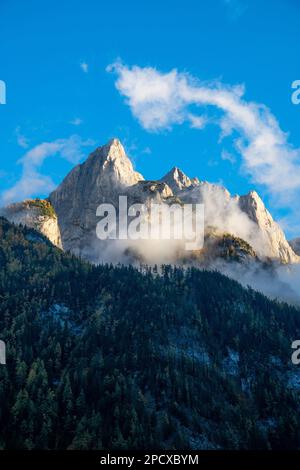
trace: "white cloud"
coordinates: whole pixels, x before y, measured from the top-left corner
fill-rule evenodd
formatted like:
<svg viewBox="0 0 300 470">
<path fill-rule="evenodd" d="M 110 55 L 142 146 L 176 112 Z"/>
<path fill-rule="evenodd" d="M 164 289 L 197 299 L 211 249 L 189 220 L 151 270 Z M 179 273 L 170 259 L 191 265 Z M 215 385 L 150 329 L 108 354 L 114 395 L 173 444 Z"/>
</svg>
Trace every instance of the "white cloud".
<svg viewBox="0 0 300 470">
<path fill-rule="evenodd" d="M 84 62 L 82 62 L 81 61 L 80 66 L 84 73 L 88 73 L 89 67 L 88 63 Z"/>
<path fill-rule="evenodd" d="M 273 202 L 281 206 L 292 205 L 299 200 L 300 190 L 300 149 L 294 148 L 289 144 L 287 134 L 282 131 L 277 120 L 266 106 L 253 102 L 247 102 L 244 98 L 245 91 L 244 86 L 228 86 L 219 82 L 203 83 L 187 74 L 179 72 L 175 69 L 167 73 L 163 73 L 151 67 L 144 68 L 137 66 L 130 68 L 118 62 L 109 66 L 107 70 L 117 73 L 116 88 L 124 96 L 133 114 L 147 131 L 158 131 L 164 129 L 171 129 L 174 125 L 188 122 L 192 127 L 190 108 L 193 107 L 193 118 L 196 119 L 195 106 L 201 111 L 218 111 L 211 122 L 217 123 L 221 131 L 221 139 L 230 136 L 235 131 L 233 139 L 234 150 L 239 152 L 242 157 L 243 169 L 251 178 L 254 183 L 264 186 L 274 198 Z"/>
<path fill-rule="evenodd" d="M 58 139 L 52 142 L 45 142 L 36 146 L 27 152 L 18 162 L 22 167 L 22 173 L 20 178 L 13 186 L 2 193 L 0 200 L 2 205 L 32 197 L 40 193 L 46 194 L 53 190 L 55 185 L 50 176 L 42 174 L 39 170 L 46 159 L 50 157 L 58 156 L 74 164 L 78 163 L 84 157 L 83 148 L 95 144 L 90 140 L 83 141 L 78 135 L 74 135 L 66 139 Z"/>
<path fill-rule="evenodd" d="M 187 117 L 190 122 L 191 127 L 197 129 L 203 129 L 206 125 L 208 121 L 204 116 L 198 116 L 191 113 L 187 116 Z"/>
<path fill-rule="evenodd" d="M 226 150 L 222 150 L 221 155 L 221 159 L 225 161 L 228 161 L 233 164 L 236 162 L 236 159 L 234 155 Z"/>
</svg>

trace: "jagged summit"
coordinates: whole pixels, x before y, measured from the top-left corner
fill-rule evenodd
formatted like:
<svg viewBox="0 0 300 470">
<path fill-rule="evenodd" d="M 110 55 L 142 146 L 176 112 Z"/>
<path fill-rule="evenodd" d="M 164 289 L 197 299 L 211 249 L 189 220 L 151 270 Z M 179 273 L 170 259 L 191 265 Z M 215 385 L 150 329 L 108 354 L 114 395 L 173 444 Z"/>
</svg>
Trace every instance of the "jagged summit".
<svg viewBox="0 0 300 470">
<path fill-rule="evenodd" d="M 56 211 L 59 221 L 64 247 L 77 254 L 82 252 L 84 248 L 89 249 L 89 245 L 95 237 L 95 227 L 97 222 L 96 211 L 99 204 L 106 202 L 116 205 L 118 201 L 118 196 L 128 188 L 144 180 L 143 176 L 134 170 L 131 160 L 127 156 L 123 147 L 118 139 L 112 139 L 106 145 L 99 147 L 91 153 L 87 160 L 73 169 L 65 178 L 55 191 L 50 194 L 49 198 Z"/>
<path fill-rule="evenodd" d="M 256 191 L 250 191 L 249 194 L 238 197 L 238 202 L 240 207 L 257 226 L 260 231 L 263 235 L 265 246 L 269 251 L 269 255 L 270 257 L 279 259 L 286 263 L 300 262 L 300 260 L 287 241 L 283 231 L 279 225 L 274 220 L 272 216 L 265 206 L 264 203 Z"/>
<path fill-rule="evenodd" d="M 188 188 L 196 184 L 198 180 L 195 178 L 191 179 L 182 172 L 179 168 L 175 166 L 163 177 L 160 181 L 164 182 L 171 188 L 173 192 L 177 192 Z"/>
<path fill-rule="evenodd" d="M 114 154 L 115 157 L 124 157 L 126 154 L 123 146 L 118 138 L 111 138 L 107 143 L 96 148 L 93 153 L 98 153 L 108 157 Z"/>
<path fill-rule="evenodd" d="M 128 157 L 121 143 L 117 138 L 113 138 L 106 144 L 97 148 L 81 166 L 85 170 L 89 171 L 92 169 L 98 173 L 100 172 L 108 174 L 121 184 L 128 186 L 135 184 L 139 181 L 144 179 L 142 175 L 134 171 L 134 169 L 131 161 Z"/>
<path fill-rule="evenodd" d="M 121 147 L 124 151 L 124 149 L 119 139 L 115 137 L 111 138 L 113 139 L 110 139 L 106 145 L 106 146 L 111 147 Z"/>
<path fill-rule="evenodd" d="M 96 148 L 96 152 L 99 151 L 99 152 L 107 162 L 109 160 L 113 161 L 125 159 L 129 160 L 125 152 L 125 150 L 119 139 L 115 138 L 112 138 L 108 143 L 103 146 L 100 146 L 97 150 Z"/>
</svg>

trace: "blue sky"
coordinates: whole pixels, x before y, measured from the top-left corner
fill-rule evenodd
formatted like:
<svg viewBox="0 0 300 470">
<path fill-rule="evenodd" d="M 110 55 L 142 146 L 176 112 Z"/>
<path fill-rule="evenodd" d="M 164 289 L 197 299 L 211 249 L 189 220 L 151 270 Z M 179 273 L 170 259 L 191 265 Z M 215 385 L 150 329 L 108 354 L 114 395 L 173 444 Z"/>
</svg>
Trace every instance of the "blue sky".
<svg viewBox="0 0 300 470">
<path fill-rule="evenodd" d="M 24 196 L 24 186 L 16 186 L 21 177 L 33 171 L 35 175 L 28 189 L 28 196 L 46 196 L 52 184 L 58 184 L 75 163 L 83 159 L 96 146 L 104 143 L 112 137 L 119 137 L 138 169 L 147 179 L 159 178 L 175 164 L 189 175 L 214 182 L 221 182 L 233 193 L 244 193 L 255 187 L 277 218 L 284 220 L 289 235 L 300 233 L 297 184 L 296 177 L 292 192 L 285 183 L 277 194 L 275 185 L 282 185 L 278 178 L 271 184 L 245 165 L 245 155 L 236 149 L 237 136 L 235 130 L 224 139 L 220 139 L 220 126 L 215 124 L 224 111 L 212 108 L 210 103 L 199 110 L 199 103 L 191 102 L 181 111 L 184 115 L 180 122 L 168 121 L 166 126 L 147 127 L 139 110 L 134 109 L 127 100 L 133 100 L 132 90 L 126 94 L 122 86 L 117 90 L 116 83 L 120 76 L 120 68 L 113 73 L 107 72 L 107 65 L 120 61 L 128 72 L 135 65 L 142 71 L 147 67 L 157 71 L 162 81 L 172 69 L 176 69 L 179 77 L 193 77 L 206 88 L 244 85 L 243 103 L 265 104 L 277 120 L 282 131 L 289 134 L 284 145 L 289 151 L 300 148 L 300 107 L 291 103 L 291 83 L 300 78 L 299 63 L 300 35 L 300 2 L 295 0 L 193 0 L 96 1 L 0 0 L 0 79 L 5 81 L 7 89 L 7 104 L 0 107 L 0 194 L 15 186 L 14 199 Z M 193 127 L 186 117 L 187 112 L 205 118 L 208 122 L 201 129 Z M 291 166 L 292 177 L 298 172 L 298 165 Z M 282 179 L 291 180 L 287 169 Z M 256 170 L 263 172 L 265 168 L 257 166 Z"/>
</svg>

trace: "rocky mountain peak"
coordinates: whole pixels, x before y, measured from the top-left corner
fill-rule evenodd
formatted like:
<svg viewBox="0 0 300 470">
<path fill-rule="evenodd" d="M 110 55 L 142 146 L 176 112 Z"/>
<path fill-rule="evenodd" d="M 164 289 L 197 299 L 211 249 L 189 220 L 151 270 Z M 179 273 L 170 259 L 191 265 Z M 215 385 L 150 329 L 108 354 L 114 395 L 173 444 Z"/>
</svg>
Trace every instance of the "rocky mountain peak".
<svg viewBox="0 0 300 470">
<path fill-rule="evenodd" d="M 123 146 L 120 141 L 116 138 L 112 138 L 108 143 L 101 147 L 98 148 L 101 149 L 101 153 L 104 157 L 105 158 L 105 162 L 110 161 L 116 162 L 119 160 L 129 160 L 125 152 L 125 150 Z"/>
<path fill-rule="evenodd" d="M 172 191 L 176 193 L 177 192 L 188 188 L 192 186 L 194 181 L 195 184 L 196 180 L 197 179 L 193 179 L 193 181 L 187 176 L 177 167 L 173 167 L 162 179 L 161 177 L 161 181 L 166 183 L 172 190 Z"/>
<path fill-rule="evenodd" d="M 97 221 L 96 212 L 98 206 L 102 203 L 110 203 L 117 206 L 119 194 L 124 194 L 131 187 L 144 180 L 143 176 L 135 170 L 122 145 L 118 139 L 112 139 L 106 145 L 99 147 L 91 153 L 85 162 L 77 166 L 69 173 L 56 190 L 51 193 L 49 197 L 57 213 L 63 241 L 64 248 L 72 251 L 77 254 L 82 254 L 84 250 L 88 251 L 95 242 L 95 229 Z"/>
<path fill-rule="evenodd" d="M 122 185 L 129 186 L 135 184 L 139 181 L 144 180 L 143 176 L 139 173 L 135 172 L 131 161 L 126 154 L 124 148 L 119 140 L 113 137 L 106 145 L 97 148 L 89 157 L 83 165 L 98 172 L 100 171 L 104 174 L 109 175 Z"/>
<path fill-rule="evenodd" d="M 267 210 L 262 200 L 256 191 L 251 191 L 247 194 L 239 197 L 239 204 L 242 210 L 247 213 L 252 220 L 260 225 L 264 225 L 269 226 L 273 224 L 273 219 L 271 215 Z"/>
<path fill-rule="evenodd" d="M 284 263 L 299 262 L 300 260 L 287 241 L 283 231 L 279 225 L 274 220 L 272 216 L 265 206 L 262 200 L 256 191 L 251 191 L 246 195 L 238 197 L 238 202 L 240 207 L 257 226 L 264 238 L 265 245 L 269 252 L 268 256 L 279 259 Z"/>
</svg>

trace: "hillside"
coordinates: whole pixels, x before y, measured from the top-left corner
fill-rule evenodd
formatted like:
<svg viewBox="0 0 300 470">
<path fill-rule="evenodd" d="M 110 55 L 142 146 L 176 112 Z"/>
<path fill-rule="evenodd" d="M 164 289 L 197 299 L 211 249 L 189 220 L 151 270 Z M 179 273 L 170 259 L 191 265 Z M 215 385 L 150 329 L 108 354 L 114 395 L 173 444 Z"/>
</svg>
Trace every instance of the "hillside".
<svg viewBox="0 0 300 470">
<path fill-rule="evenodd" d="M 33 229 L 14 226 L 1 217 L 0 222 L 0 338 L 7 343 L 7 366 L 0 366 L 0 442 L 1 448 L 86 449 L 141 449 L 286 448 L 300 448 L 299 386 L 300 370 L 291 364 L 291 342 L 300 338 L 300 311 L 293 307 L 271 301 L 259 294 L 216 272 L 201 271 L 193 268 L 185 270 L 164 265 L 160 275 L 155 267 L 139 271 L 133 267 L 93 266 L 61 251 Z"/>
</svg>

